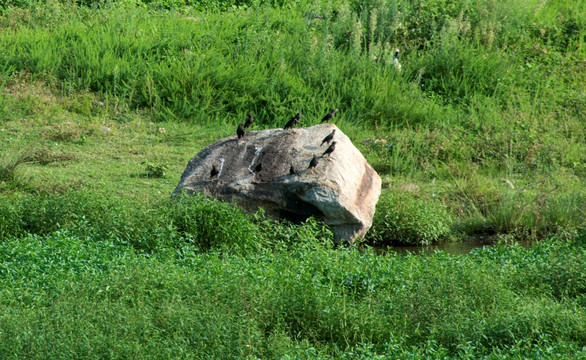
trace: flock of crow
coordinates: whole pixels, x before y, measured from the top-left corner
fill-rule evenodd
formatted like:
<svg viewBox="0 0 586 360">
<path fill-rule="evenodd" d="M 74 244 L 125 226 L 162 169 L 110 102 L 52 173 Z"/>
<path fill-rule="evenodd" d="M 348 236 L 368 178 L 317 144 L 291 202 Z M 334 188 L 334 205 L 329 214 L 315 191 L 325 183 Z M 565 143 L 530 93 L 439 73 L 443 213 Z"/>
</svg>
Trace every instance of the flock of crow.
<svg viewBox="0 0 586 360">
<path fill-rule="evenodd" d="M 336 131 L 334 128 L 331 133 L 326 136 L 322 141 L 320 145 L 321 147 L 325 143 L 330 145 L 324 152 L 321 157 L 328 155 L 329 156 L 335 149 L 336 141 L 333 141 Z M 245 129 L 249 127 L 254 123 L 254 119 L 253 115 L 249 113 L 244 124 L 240 122 L 236 131 L 238 140 L 244 137 Z M 298 123 L 301 118 L 301 112 L 298 110 L 295 116 L 292 117 L 285 125 L 283 129 L 286 130 L 291 128 Z M 326 123 L 330 121 L 338 111 L 338 109 L 334 109 L 322 118 L 321 123 Z M 308 169 L 311 169 L 317 166 L 319 159 L 315 154 L 309 164 Z M 212 179 L 218 175 L 219 171 L 215 165 L 213 165 L 211 171 L 210 176 Z M 258 174 L 262 169 L 262 164 L 258 163 L 253 172 Z M 289 171 L 292 175 L 297 173 L 292 164 Z"/>
</svg>

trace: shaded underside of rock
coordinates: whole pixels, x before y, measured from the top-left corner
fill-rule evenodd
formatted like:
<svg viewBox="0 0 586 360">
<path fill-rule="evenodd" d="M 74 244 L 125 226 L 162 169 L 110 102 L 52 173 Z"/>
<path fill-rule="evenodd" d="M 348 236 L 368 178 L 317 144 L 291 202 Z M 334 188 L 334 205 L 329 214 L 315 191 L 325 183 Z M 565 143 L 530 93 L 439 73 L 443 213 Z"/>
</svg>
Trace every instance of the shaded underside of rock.
<svg viewBox="0 0 586 360">
<path fill-rule="evenodd" d="M 241 140 L 233 136 L 222 139 L 207 147 L 190 160 L 174 192 L 201 192 L 238 205 L 248 212 L 253 212 L 262 207 L 269 216 L 296 221 L 301 221 L 311 216 L 321 219 L 332 228 L 336 241 L 352 241 L 357 238 L 362 238 L 370 227 L 381 188 L 381 179 L 346 135 L 333 124 L 324 124 L 306 128 L 298 128 L 285 130 L 273 129 L 247 133 Z M 335 151 L 328 155 L 322 155 L 331 143 L 322 143 L 323 139 L 335 129 L 336 131 L 332 141 L 336 141 Z M 314 154 L 318 159 L 317 167 L 308 168 Z M 212 167 L 218 171 L 212 176 Z"/>
</svg>

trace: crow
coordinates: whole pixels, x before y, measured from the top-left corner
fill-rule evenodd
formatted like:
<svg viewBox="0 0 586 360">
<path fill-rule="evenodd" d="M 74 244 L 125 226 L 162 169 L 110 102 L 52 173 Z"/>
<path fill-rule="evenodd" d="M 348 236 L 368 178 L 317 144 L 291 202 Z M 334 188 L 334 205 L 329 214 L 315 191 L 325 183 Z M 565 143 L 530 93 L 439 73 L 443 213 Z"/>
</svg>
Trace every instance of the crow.
<svg viewBox="0 0 586 360">
<path fill-rule="evenodd" d="M 301 113 L 299 109 L 294 117 L 297 121 L 299 121 L 301 117 Z"/>
<path fill-rule="evenodd" d="M 315 168 L 317 165 L 319 160 L 318 159 L 315 155 L 314 155 L 308 167 L 308 169 Z"/>
<path fill-rule="evenodd" d="M 329 113 L 327 114 L 322 118 L 321 123 L 326 123 L 330 121 L 328 120 L 331 120 L 338 110 L 339 109 L 334 109 Z"/>
<path fill-rule="evenodd" d="M 254 119 L 253 115 L 249 113 L 246 121 L 244 125 L 244 128 L 248 128 L 249 127 L 254 123 Z"/>
<path fill-rule="evenodd" d="M 336 142 L 334 140 L 331 144 L 322 155 L 322 156 L 329 155 L 335 150 L 335 146 Z"/>
<path fill-rule="evenodd" d="M 301 112 L 298 110 L 297 114 L 288 121 L 284 127 L 285 130 L 290 128 L 298 123 L 301 117 Z"/>
<path fill-rule="evenodd" d="M 237 130 L 237 135 L 238 139 L 242 138 L 244 136 L 245 132 L 244 127 L 242 123 L 239 123 Z"/>
<path fill-rule="evenodd" d="M 333 138 L 335 134 L 336 130 L 334 128 L 333 131 L 327 136 L 322 140 L 321 146 L 325 143 L 329 143 Z"/>
</svg>

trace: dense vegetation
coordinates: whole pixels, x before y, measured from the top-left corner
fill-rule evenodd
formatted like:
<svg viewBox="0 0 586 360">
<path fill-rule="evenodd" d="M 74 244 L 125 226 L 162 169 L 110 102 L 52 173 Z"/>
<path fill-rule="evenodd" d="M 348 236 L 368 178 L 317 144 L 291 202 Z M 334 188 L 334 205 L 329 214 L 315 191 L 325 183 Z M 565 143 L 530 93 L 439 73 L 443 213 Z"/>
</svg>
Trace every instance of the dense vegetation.
<svg viewBox="0 0 586 360">
<path fill-rule="evenodd" d="M 365 359 L 466 358 L 586 358 L 586 92 L 586 3 L 569 1 L 320 0 L 315 2 L 186 0 L 118 1 L 0 1 L 0 359 L 43 358 L 361 358 Z M 382 246 L 394 243 L 427 244 L 482 235 L 501 240 L 501 244 L 461 256 L 438 253 L 423 256 L 374 253 L 365 245 L 357 249 L 332 248 L 330 230 L 314 218 L 296 225 L 266 219 L 262 212 L 247 215 L 230 205 L 200 196 L 168 199 L 188 159 L 213 140 L 233 134 L 247 112 L 255 113 L 257 128 L 279 127 L 298 108 L 303 112 L 302 126 L 314 125 L 333 106 L 340 110 L 334 121 L 349 136 L 383 178 L 383 190 L 373 226 L 363 244 Z M 401 49 L 402 72 L 390 65 L 394 48 Z M 538 242 L 530 248 L 504 244 L 527 239 Z"/>
</svg>

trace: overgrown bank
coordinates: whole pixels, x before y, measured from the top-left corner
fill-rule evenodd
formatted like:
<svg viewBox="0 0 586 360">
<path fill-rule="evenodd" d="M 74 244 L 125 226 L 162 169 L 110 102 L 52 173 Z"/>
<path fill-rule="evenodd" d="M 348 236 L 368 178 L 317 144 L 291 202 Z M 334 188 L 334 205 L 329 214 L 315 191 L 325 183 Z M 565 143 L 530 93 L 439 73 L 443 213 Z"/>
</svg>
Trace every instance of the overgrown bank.
<svg viewBox="0 0 586 360">
<path fill-rule="evenodd" d="M 28 160 L 37 164 L 60 161 L 76 168 L 87 153 L 101 151 L 108 142 L 120 147 L 133 136 L 130 129 L 149 137 L 139 145 L 164 144 L 176 150 L 174 158 L 163 152 L 140 155 L 149 173 L 162 175 L 165 169 L 177 178 L 182 164 L 209 140 L 230 134 L 246 112 L 254 112 L 258 127 L 280 127 L 295 108 L 303 111 L 302 126 L 314 124 L 333 106 L 341 110 L 335 122 L 349 135 L 386 182 L 370 241 L 426 243 L 478 233 L 510 233 L 522 238 L 540 238 L 582 226 L 585 212 L 586 131 L 584 125 L 584 9 L 565 2 L 502 4 L 498 2 L 457 3 L 444 7 L 441 2 L 431 2 L 424 9 L 411 2 L 321 2 L 297 4 L 285 10 L 265 5 L 222 12 L 197 12 L 193 7 L 168 3 L 172 11 L 160 12 L 156 1 L 144 8 L 131 1 L 93 3 L 79 7 L 56 1 L 49 5 L 29 1 L 24 8 L 5 8 L 2 19 L 2 76 L 3 152 L 2 167 L 8 170 L 20 155 L 9 153 L 33 136 L 38 158 Z M 402 72 L 398 74 L 389 62 L 393 47 L 402 48 Z M 102 126 L 120 127 L 115 139 L 100 135 Z M 117 164 L 100 171 L 117 173 Z M 204 131 L 205 137 L 185 136 Z M 398 198 L 406 205 L 393 207 Z M 145 125 L 156 120 L 161 126 Z M 128 162 L 134 157 L 121 155 Z"/>
<path fill-rule="evenodd" d="M 369 359 L 522 358 L 544 356 L 548 358 L 583 358 L 586 335 L 584 244 L 553 239 L 529 249 L 518 246 L 487 248 L 466 256 L 452 256 L 442 253 L 426 256 L 379 255 L 369 252 L 334 250 L 315 241 L 315 228 L 310 224 L 294 244 L 246 254 L 200 253 L 187 242 L 180 247 L 162 247 L 147 257 L 113 240 L 95 241 L 60 232 L 45 237 L 31 236 L 3 241 L 0 247 L 0 273 L 4 279 L 1 285 L 0 354 L 4 359 L 31 358 L 204 358 L 354 358 Z"/>
<path fill-rule="evenodd" d="M 586 159 L 584 38 L 586 13 L 584 5 L 563 1 L 476 2 L 410 1 L 259 3 L 241 2 L 223 12 L 203 10 L 204 2 L 154 1 L 82 1 L 80 7 L 69 2 L 0 1 L 0 310 L 0 358 L 298 358 L 429 359 L 586 358 L 586 270 L 585 233 Z M 187 161 L 205 145 L 233 133 L 248 111 L 256 115 L 255 129 L 281 127 L 297 108 L 303 111 L 302 126 L 314 125 L 333 106 L 340 110 L 335 120 L 383 178 L 383 193 L 366 243 L 385 245 L 392 242 L 426 244 L 486 233 L 508 242 L 518 239 L 540 240 L 531 248 L 501 245 L 462 256 L 440 253 L 424 256 L 376 255 L 367 249 L 332 249 L 329 229 L 313 219 L 298 225 L 274 222 L 203 197 L 168 199 Z M 401 48 L 401 73 L 389 65 L 393 48 Z"/>
</svg>

